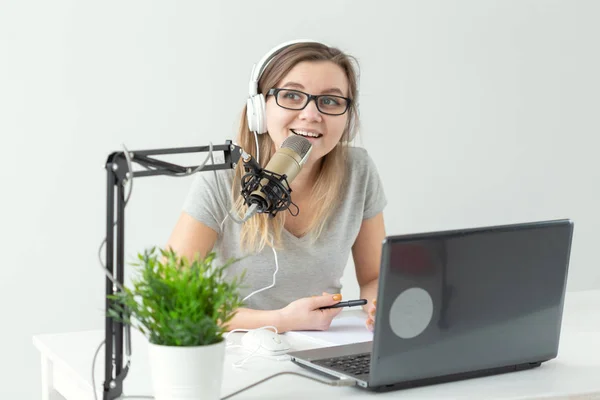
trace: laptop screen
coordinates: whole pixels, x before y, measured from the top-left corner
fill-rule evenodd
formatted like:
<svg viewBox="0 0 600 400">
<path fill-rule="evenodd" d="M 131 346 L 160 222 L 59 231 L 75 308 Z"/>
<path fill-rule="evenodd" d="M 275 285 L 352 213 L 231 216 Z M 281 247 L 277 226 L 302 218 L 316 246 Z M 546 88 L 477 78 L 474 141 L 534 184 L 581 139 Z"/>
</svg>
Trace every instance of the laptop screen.
<svg viewBox="0 0 600 400">
<path fill-rule="evenodd" d="M 573 227 L 569 220 L 561 220 L 474 229 L 388 237 L 384 242 L 379 284 L 377 315 L 371 365 L 371 384 L 378 385 L 496 367 L 548 360 L 556 356 Z"/>
</svg>

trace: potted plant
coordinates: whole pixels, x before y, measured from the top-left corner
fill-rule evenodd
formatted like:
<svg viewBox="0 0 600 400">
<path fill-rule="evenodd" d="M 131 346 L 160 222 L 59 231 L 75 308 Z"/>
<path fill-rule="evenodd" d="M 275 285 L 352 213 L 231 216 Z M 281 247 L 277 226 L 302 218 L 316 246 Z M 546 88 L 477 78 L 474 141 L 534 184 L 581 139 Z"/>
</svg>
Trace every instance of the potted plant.
<svg viewBox="0 0 600 400">
<path fill-rule="evenodd" d="M 202 259 L 198 257 L 191 261 L 184 257 L 180 257 L 171 249 L 167 250 L 154 248 L 138 254 L 139 261 L 132 264 L 137 267 L 138 273 L 132 280 L 131 287 L 108 297 L 112 300 L 109 316 L 140 331 L 149 340 L 149 359 L 154 395 L 156 400 L 197 399 L 219 399 L 223 370 L 225 347 L 223 336 L 226 326 L 242 303 L 239 290 L 243 275 L 229 280 L 224 280 L 224 271 L 237 260 L 230 260 L 223 266 L 212 265 L 216 254 L 211 253 Z"/>
</svg>

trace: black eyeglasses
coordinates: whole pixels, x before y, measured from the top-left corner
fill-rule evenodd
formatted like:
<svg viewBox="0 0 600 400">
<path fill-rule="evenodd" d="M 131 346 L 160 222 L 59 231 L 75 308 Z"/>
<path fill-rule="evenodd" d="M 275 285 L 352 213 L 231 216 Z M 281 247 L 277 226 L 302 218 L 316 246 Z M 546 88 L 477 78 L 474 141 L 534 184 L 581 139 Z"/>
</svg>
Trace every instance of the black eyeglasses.
<svg viewBox="0 0 600 400">
<path fill-rule="evenodd" d="M 267 95 L 271 95 L 275 96 L 276 103 L 283 108 L 293 110 L 301 110 L 305 108 L 310 101 L 314 99 L 318 110 L 322 113 L 328 115 L 341 115 L 345 113 L 351 104 L 352 100 L 345 97 L 333 95 L 312 95 L 301 91 L 288 89 L 277 88 L 273 88 L 268 91 Z"/>
</svg>

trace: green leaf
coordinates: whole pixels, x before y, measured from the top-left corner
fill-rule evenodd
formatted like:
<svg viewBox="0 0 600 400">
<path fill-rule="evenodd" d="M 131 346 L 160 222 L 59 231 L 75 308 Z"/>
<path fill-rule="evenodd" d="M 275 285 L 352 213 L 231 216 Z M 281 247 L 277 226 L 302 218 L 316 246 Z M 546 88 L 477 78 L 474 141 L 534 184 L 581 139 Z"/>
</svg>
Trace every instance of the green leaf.
<svg viewBox="0 0 600 400">
<path fill-rule="evenodd" d="M 225 330 L 224 325 L 231 320 L 242 303 L 239 291 L 245 276 L 245 271 L 239 276 L 230 277 L 227 281 L 224 277 L 226 269 L 239 259 L 228 259 L 224 265 L 215 265 L 216 255 L 213 251 L 203 258 L 196 256 L 191 261 L 184 257 L 179 257 L 174 250 L 153 247 L 137 255 L 137 261 L 131 264 L 136 270 L 136 276 L 132 280 L 131 287 L 108 296 L 111 305 L 106 315 L 115 320 L 132 326 L 148 337 L 151 343 L 170 346 L 195 346 L 212 344 L 222 341 Z"/>
</svg>

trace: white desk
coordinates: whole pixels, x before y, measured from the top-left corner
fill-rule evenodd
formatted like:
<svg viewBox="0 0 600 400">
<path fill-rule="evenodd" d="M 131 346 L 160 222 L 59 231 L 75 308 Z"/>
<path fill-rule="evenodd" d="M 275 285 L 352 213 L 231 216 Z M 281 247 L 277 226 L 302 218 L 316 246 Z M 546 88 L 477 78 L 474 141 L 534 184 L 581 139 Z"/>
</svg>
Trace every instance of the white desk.
<svg viewBox="0 0 600 400">
<path fill-rule="evenodd" d="M 528 399 L 537 398 L 600 399 L 600 291 L 567 292 L 558 357 L 531 370 L 384 393 L 373 393 L 354 387 L 332 387 L 291 375 L 283 375 L 233 397 L 234 400 L 253 399 L 303 399 L 374 398 L 425 399 L 457 398 L 464 399 Z M 89 331 L 85 332 L 37 335 L 32 340 L 41 353 L 44 400 L 76 399 L 80 400 L 93 399 L 91 379 L 91 367 L 94 351 L 103 339 L 103 331 Z M 252 358 L 241 368 L 233 368 L 231 364 L 247 354 L 240 349 L 227 349 L 221 395 L 224 396 L 279 371 L 294 371 L 310 374 L 310 372 L 288 361 L 276 361 L 260 358 Z M 124 383 L 124 395 L 147 395 L 151 394 L 147 358 L 147 343 L 141 335 L 133 334 L 133 357 L 130 372 Z M 101 350 L 96 365 L 96 383 L 100 400 L 103 380 L 103 354 Z M 295 350 L 317 347 L 314 343 L 296 338 L 290 341 Z"/>
</svg>

